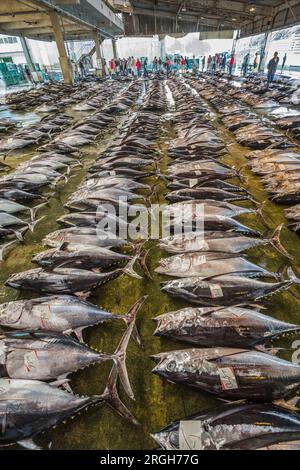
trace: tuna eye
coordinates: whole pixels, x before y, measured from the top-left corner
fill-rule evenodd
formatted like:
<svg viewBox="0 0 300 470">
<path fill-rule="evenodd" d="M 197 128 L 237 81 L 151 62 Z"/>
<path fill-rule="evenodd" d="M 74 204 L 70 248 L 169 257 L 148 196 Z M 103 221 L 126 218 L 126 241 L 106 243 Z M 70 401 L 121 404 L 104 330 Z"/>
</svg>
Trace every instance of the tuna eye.
<svg viewBox="0 0 300 470">
<path fill-rule="evenodd" d="M 170 443 L 173 445 L 171 446 L 177 447 L 179 446 L 178 435 L 179 434 L 174 431 L 172 433 L 171 431 L 170 438 Z"/>
<path fill-rule="evenodd" d="M 168 363 L 167 366 L 167 370 L 171 372 L 173 372 L 176 368 L 176 362 L 174 361 L 172 361 Z"/>
</svg>

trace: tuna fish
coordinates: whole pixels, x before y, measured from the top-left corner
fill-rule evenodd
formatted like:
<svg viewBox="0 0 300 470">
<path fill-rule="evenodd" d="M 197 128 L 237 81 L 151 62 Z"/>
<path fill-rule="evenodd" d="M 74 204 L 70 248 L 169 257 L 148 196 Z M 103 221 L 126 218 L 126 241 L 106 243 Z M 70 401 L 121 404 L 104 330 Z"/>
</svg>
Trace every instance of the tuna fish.
<svg viewBox="0 0 300 470">
<path fill-rule="evenodd" d="M 263 314 L 257 311 L 244 308 L 239 306 L 233 307 L 212 307 L 196 308 L 188 307 L 180 310 L 163 314 L 153 319 L 157 325 L 154 334 L 158 336 L 164 336 L 172 339 L 194 344 L 203 347 L 225 346 L 232 347 L 251 348 L 262 344 L 271 339 L 289 334 L 299 333 L 300 326 L 284 322 Z"/>
<path fill-rule="evenodd" d="M 125 273 L 140 280 L 141 278 L 132 268 L 136 258 L 129 262 L 125 268 L 118 268 L 113 271 L 100 273 L 83 269 L 56 267 L 52 267 L 45 269 L 38 268 L 11 275 L 5 283 L 6 286 L 18 289 L 23 289 L 42 293 L 61 294 L 77 294 L 88 293 L 92 290 L 112 280 Z"/>
<path fill-rule="evenodd" d="M 264 282 L 243 276 L 243 272 L 237 272 L 203 278 L 199 277 L 193 277 L 169 281 L 161 283 L 161 291 L 170 295 L 196 304 L 206 306 L 221 306 L 242 304 L 248 305 L 278 292 L 289 289 L 294 284 L 299 285 L 300 281 L 294 274 L 290 267 L 288 271 L 290 279 L 275 283 Z"/>
<path fill-rule="evenodd" d="M 242 272 L 244 276 L 255 277 L 271 277 L 278 279 L 279 275 L 268 271 L 261 267 L 247 260 L 242 257 L 238 257 L 232 254 L 211 253 L 209 252 L 204 255 L 193 252 L 174 256 L 160 260 L 159 265 L 155 270 L 158 273 L 174 277 L 196 277 L 207 278 L 212 276 L 216 276 L 228 273 Z"/>
<path fill-rule="evenodd" d="M 286 257 L 291 258 L 291 257 L 280 242 L 280 235 L 283 225 L 280 225 L 275 231 L 271 239 L 248 237 L 237 233 L 225 232 L 189 232 L 168 237 L 161 239 L 159 243 L 159 247 L 170 253 L 182 253 L 195 252 L 195 251 L 204 253 L 209 252 L 234 253 L 240 253 L 254 247 L 264 246 L 269 244 Z"/>
<path fill-rule="evenodd" d="M 129 326 L 122 339 L 115 353 L 115 362 L 111 370 L 107 384 L 102 394 L 89 397 L 80 397 L 57 388 L 57 386 L 66 383 L 64 379 L 53 382 L 49 384 L 36 380 L 0 378 L 0 423 L 1 427 L 0 440 L 0 445 L 12 444 L 16 442 L 25 448 L 34 449 L 38 448 L 32 440 L 33 437 L 81 411 L 89 406 L 106 403 L 117 411 L 120 415 L 133 424 L 138 424 L 135 419 L 119 398 L 116 386 L 118 373 L 128 395 L 133 399 L 133 393 L 128 378 L 125 364 L 126 350 L 135 322 L 135 317 L 133 316 Z M 51 342 L 48 344 L 44 342 L 41 354 L 46 345 L 51 348 Z M 37 358 L 29 362 L 32 367 Z M 45 368 L 50 367 L 46 363 Z M 46 348 L 45 354 L 49 353 Z"/>
<path fill-rule="evenodd" d="M 0 305 L 0 323 L 1 327 L 10 328 L 20 330 L 44 330 L 65 333 L 69 333 L 74 332 L 80 341 L 82 341 L 82 331 L 88 327 L 109 321 L 123 320 L 128 325 L 132 317 L 138 310 L 144 301 L 146 297 L 140 298 L 130 309 L 127 314 L 113 314 L 75 296 L 63 295 L 53 295 L 27 300 L 22 300 L 7 302 Z"/>
<path fill-rule="evenodd" d="M 158 363 L 152 372 L 171 382 L 180 383 L 218 396 L 227 399 L 246 399 L 254 401 L 270 401 L 294 397 L 300 389 L 300 365 L 289 362 L 258 351 L 254 351 L 243 349 L 224 348 L 220 347 L 207 349 L 185 349 L 158 354 L 152 357 Z"/>
<path fill-rule="evenodd" d="M 97 246 L 89 246 L 77 245 L 70 243 L 65 243 L 58 249 L 56 248 L 44 251 L 34 256 L 32 260 L 41 266 L 60 266 L 77 268 L 82 269 L 106 269 L 113 266 L 122 266 L 129 262 L 133 257 L 123 254 L 114 252 L 106 248 L 102 248 Z"/>
<path fill-rule="evenodd" d="M 170 424 L 159 432 L 152 434 L 153 439 L 164 449 L 170 450 L 255 450 L 270 446 L 270 448 L 275 447 L 281 442 L 283 450 L 288 443 L 293 447 L 293 440 L 299 440 L 300 434 L 300 420 L 298 414 L 270 404 L 242 404 L 240 405 L 224 405 L 198 414 Z"/>
</svg>

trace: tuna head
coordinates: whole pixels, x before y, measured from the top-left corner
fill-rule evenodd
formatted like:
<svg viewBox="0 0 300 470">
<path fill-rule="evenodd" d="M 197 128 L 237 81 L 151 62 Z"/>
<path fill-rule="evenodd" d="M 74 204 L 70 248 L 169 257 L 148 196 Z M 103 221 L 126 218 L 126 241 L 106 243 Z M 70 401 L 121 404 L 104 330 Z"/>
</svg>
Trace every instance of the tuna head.
<svg viewBox="0 0 300 470">
<path fill-rule="evenodd" d="M 0 434 L 0 445 L 10 444 L 28 439 L 53 426 L 65 419 L 75 414 L 93 403 L 96 403 L 96 399 L 92 397 L 79 397 L 66 392 L 60 389 L 39 381 L 10 379 L 0 378 L 0 423 L 2 432 Z"/>
</svg>

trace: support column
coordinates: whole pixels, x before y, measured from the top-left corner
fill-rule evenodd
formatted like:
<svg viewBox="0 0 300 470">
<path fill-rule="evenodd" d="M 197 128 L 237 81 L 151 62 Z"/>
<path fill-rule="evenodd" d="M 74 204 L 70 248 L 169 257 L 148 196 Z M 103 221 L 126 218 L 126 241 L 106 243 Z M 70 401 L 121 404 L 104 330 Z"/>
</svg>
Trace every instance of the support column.
<svg viewBox="0 0 300 470">
<path fill-rule="evenodd" d="M 268 32 L 266 33 L 265 34 L 265 39 L 264 44 L 261 51 L 260 57 L 260 61 L 258 71 L 262 73 L 264 73 L 266 64 L 266 62 L 269 50 L 269 46 L 271 41 L 271 34 L 272 33 Z"/>
<path fill-rule="evenodd" d="M 116 41 L 117 40 L 113 39 L 112 40 L 113 56 L 115 60 L 118 59 L 117 46 Z"/>
<path fill-rule="evenodd" d="M 96 53 L 96 57 L 97 71 L 100 77 L 103 77 L 104 73 L 103 66 L 103 59 L 101 49 L 101 42 L 102 42 L 98 32 L 94 32 L 94 40 Z"/>
<path fill-rule="evenodd" d="M 40 80 L 35 68 L 31 55 L 27 42 L 25 38 L 21 36 L 20 39 L 20 41 L 24 54 L 28 67 L 31 73 L 31 76 L 34 82 L 39 82 Z"/>
<path fill-rule="evenodd" d="M 26 40 L 24 37 L 20 36 L 20 40 L 21 44 L 24 54 L 27 64 L 31 72 L 35 72 L 35 67 L 31 57 L 30 51 Z"/>
<path fill-rule="evenodd" d="M 64 80 L 64 83 L 69 84 L 73 84 L 73 75 L 71 65 L 66 51 L 59 15 L 55 12 L 50 12 L 50 16 L 54 34 L 55 39 L 59 55 L 59 59 L 62 72 Z"/>
</svg>

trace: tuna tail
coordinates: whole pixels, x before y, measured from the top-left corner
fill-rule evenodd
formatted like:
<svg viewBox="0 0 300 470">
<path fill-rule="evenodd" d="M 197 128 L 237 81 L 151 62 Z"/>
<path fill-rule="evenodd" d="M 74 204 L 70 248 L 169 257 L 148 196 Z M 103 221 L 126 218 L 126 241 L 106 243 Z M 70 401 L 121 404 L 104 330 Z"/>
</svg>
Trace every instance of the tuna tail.
<svg viewBox="0 0 300 470">
<path fill-rule="evenodd" d="M 246 181 L 246 177 L 242 174 L 242 169 L 248 166 L 248 162 L 247 164 L 245 164 L 235 170 L 236 171 L 236 175 L 238 178 L 242 183 Z"/>
<path fill-rule="evenodd" d="M 142 279 L 142 278 L 139 274 L 135 272 L 134 267 L 134 265 L 139 258 L 140 256 L 140 252 L 133 257 L 132 258 L 125 267 L 121 269 L 121 271 L 131 277 L 138 279 Z"/>
<path fill-rule="evenodd" d="M 128 321 L 128 327 L 123 335 L 119 344 L 113 355 L 112 359 L 115 361 L 116 371 L 119 377 L 125 391 L 130 398 L 134 400 L 134 395 L 128 376 L 126 365 L 126 352 L 130 338 L 134 330 L 135 326 L 135 322 L 138 308 L 133 308 L 131 313 L 131 317 Z"/>
<path fill-rule="evenodd" d="M 114 364 L 111 370 L 107 383 L 106 387 L 104 391 L 100 397 L 99 396 L 100 401 L 104 401 L 112 408 L 116 410 L 119 415 L 131 423 L 135 425 L 139 425 L 138 421 L 134 417 L 128 409 L 120 399 L 117 390 L 117 386 L 118 372 L 116 364 Z"/>
<path fill-rule="evenodd" d="M 135 316 L 138 311 L 143 304 L 146 299 L 147 299 L 148 295 L 145 295 L 133 304 L 129 310 L 127 314 L 122 317 L 128 327 L 130 326 L 130 322 L 132 321 L 132 317 Z M 143 348 L 142 340 L 135 324 L 134 327 L 132 334 L 132 337 L 137 344 L 142 348 Z"/>
<path fill-rule="evenodd" d="M 35 206 L 32 208 L 30 208 L 31 219 L 32 223 L 35 219 L 35 218 L 37 211 L 46 205 L 47 205 L 47 202 L 45 202 L 40 204 L 36 206 Z"/>
<path fill-rule="evenodd" d="M 300 280 L 296 275 L 291 267 L 290 266 L 287 270 L 288 277 L 289 279 L 293 284 L 300 285 Z"/>
<path fill-rule="evenodd" d="M 267 230 L 271 230 L 271 228 L 267 222 L 263 213 L 263 209 L 266 203 L 266 200 L 262 202 L 256 210 L 256 213 L 258 217 L 261 221 L 264 226 Z"/>
<path fill-rule="evenodd" d="M 41 220 L 45 218 L 45 216 L 40 217 L 42 218 L 37 219 L 34 221 L 30 223 L 28 223 L 29 230 L 33 233 L 34 229 L 36 224 L 40 222 Z"/>
<path fill-rule="evenodd" d="M 283 246 L 280 241 L 280 237 L 282 229 L 284 225 L 285 224 L 280 224 L 275 230 L 271 238 L 271 243 L 274 248 L 280 253 L 284 256 L 292 260 L 293 258 L 286 250 Z"/>
<path fill-rule="evenodd" d="M 149 280 L 153 280 L 153 279 L 148 268 L 146 261 L 146 259 L 149 253 L 150 249 L 146 250 L 145 250 L 140 254 L 139 261 L 139 262 L 145 274 L 145 277 Z"/>
<path fill-rule="evenodd" d="M 291 267 L 290 266 L 287 270 L 288 278 L 291 284 L 300 285 L 300 280 L 296 275 Z M 292 296 L 298 300 L 300 300 L 300 296 L 299 296 L 290 289 L 288 289 L 289 292 Z"/>
<path fill-rule="evenodd" d="M 19 243 L 19 240 L 13 240 L 13 241 L 0 245 L 0 261 L 3 261 L 5 257 L 5 256 L 10 249 L 12 249 L 15 245 Z"/>
<path fill-rule="evenodd" d="M 21 232 L 17 230 L 13 230 L 14 233 L 17 239 L 21 242 L 25 241 L 24 240 L 23 235 Z M 25 228 L 25 231 L 27 231 L 27 228 Z"/>
</svg>

